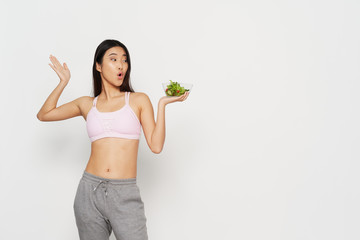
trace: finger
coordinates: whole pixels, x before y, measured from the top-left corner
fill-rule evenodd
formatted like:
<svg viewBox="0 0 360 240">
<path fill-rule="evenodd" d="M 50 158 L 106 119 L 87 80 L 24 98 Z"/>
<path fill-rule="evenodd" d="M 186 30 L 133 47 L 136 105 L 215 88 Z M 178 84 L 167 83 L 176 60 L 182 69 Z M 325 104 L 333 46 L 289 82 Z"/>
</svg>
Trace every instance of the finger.
<svg viewBox="0 0 360 240">
<path fill-rule="evenodd" d="M 56 66 L 54 67 L 60 68 L 58 67 L 62 67 L 60 63 L 56 57 L 54 56 L 52 56 L 53 62 L 53 64 Z"/>
<path fill-rule="evenodd" d="M 54 68 L 56 68 L 57 67 L 56 62 L 54 58 L 54 56 L 50 56 L 50 59 L 52 63 Z"/>
<path fill-rule="evenodd" d="M 61 68 L 62 66 L 60 62 L 56 59 L 55 63 L 58 68 Z"/>
<path fill-rule="evenodd" d="M 55 71 L 54 67 L 49 63 L 49 66 Z"/>
<path fill-rule="evenodd" d="M 50 61 L 54 64 L 53 57 L 51 54 L 49 57 Z"/>
</svg>

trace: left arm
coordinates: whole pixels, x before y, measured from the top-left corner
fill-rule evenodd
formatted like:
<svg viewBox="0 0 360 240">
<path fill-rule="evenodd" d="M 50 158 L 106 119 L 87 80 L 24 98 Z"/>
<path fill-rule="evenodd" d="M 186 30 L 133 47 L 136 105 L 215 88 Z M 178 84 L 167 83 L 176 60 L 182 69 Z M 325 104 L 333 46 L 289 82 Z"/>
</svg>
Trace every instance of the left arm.
<svg viewBox="0 0 360 240">
<path fill-rule="evenodd" d="M 140 119 L 144 134 L 148 145 L 152 152 L 159 154 L 162 150 L 164 145 L 165 139 L 165 108 L 167 104 L 178 101 L 184 101 L 187 97 L 189 93 L 187 92 L 181 96 L 175 97 L 169 97 L 165 96 L 160 99 L 158 104 L 157 120 L 155 124 L 154 116 L 154 112 L 153 107 L 149 98 L 145 93 L 141 93 L 141 112 Z"/>
</svg>

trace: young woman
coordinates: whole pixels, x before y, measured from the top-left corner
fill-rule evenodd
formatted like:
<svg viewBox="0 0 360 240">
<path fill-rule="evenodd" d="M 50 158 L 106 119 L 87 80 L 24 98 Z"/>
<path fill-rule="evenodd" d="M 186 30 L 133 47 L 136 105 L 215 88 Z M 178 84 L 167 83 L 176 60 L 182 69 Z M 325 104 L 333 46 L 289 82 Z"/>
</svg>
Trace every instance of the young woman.
<svg viewBox="0 0 360 240">
<path fill-rule="evenodd" d="M 151 151 L 158 154 L 162 151 L 165 138 L 165 106 L 170 103 L 187 100 L 188 92 L 178 97 L 161 97 L 158 104 L 157 120 L 155 124 L 153 107 L 149 98 L 145 93 L 133 91 L 130 82 L 130 76 L 131 66 L 129 53 L 125 45 L 116 40 L 105 40 L 96 49 L 93 66 L 93 77 L 94 97 L 84 96 L 78 98 L 61 106 L 56 107 L 59 97 L 70 80 L 70 71 L 65 62 L 62 66 L 55 57 L 50 54 L 50 59 L 53 65 L 49 64 L 59 77 L 60 82 L 47 99 L 37 115 L 39 121 L 54 121 L 63 120 L 81 115 L 85 119 L 87 131 L 91 142 L 91 155 L 78 186 L 73 206 L 80 239 L 85 240 L 108 240 L 112 230 L 117 240 L 144 240 L 148 239 L 144 206 L 136 181 L 137 169 L 137 157 L 139 141 L 142 127 L 147 143 Z"/>
</svg>

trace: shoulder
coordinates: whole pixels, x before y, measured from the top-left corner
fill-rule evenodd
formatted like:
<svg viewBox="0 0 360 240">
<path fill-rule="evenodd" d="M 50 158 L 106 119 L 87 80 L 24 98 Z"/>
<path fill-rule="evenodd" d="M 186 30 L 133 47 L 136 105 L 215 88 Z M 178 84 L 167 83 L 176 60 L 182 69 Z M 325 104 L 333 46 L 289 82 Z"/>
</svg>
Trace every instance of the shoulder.
<svg viewBox="0 0 360 240">
<path fill-rule="evenodd" d="M 130 96 L 131 94 L 133 97 L 141 100 L 142 98 L 142 100 L 148 98 L 149 98 L 147 94 L 143 92 L 131 92 Z"/>
<path fill-rule="evenodd" d="M 92 100 L 94 99 L 94 97 L 86 96 L 80 96 L 82 97 L 78 97 L 76 100 L 79 102 L 82 102 Z"/>
<path fill-rule="evenodd" d="M 94 97 L 86 96 L 82 96 L 77 98 L 74 100 L 78 105 L 81 105 L 89 103 L 87 102 L 93 101 Z"/>
<path fill-rule="evenodd" d="M 131 92 L 131 94 L 130 94 L 138 106 L 142 107 L 140 108 L 145 107 L 152 103 L 151 102 L 149 97 L 146 93 L 142 92 Z"/>
<path fill-rule="evenodd" d="M 83 111 L 83 110 L 88 108 L 89 105 L 92 105 L 92 103 L 94 99 L 94 97 L 86 96 L 83 96 L 76 98 L 73 102 L 77 105 L 79 109 Z"/>
</svg>

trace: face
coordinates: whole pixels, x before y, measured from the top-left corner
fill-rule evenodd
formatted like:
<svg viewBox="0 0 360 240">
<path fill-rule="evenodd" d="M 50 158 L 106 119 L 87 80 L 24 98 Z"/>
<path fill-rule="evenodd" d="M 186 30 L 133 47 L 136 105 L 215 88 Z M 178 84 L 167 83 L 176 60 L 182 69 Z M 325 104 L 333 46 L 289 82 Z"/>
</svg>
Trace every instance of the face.
<svg viewBox="0 0 360 240">
<path fill-rule="evenodd" d="M 103 81 L 106 81 L 116 86 L 121 86 L 122 84 L 128 68 L 128 65 L 126 53 L 124 49 L 120 47 L 116 46 L 118 47 L 113 47 L 107 50 L 104 55 L 102 65 L 96 63 L 96 67 L 97 71 L 99 71 Z"/>
</svg>

